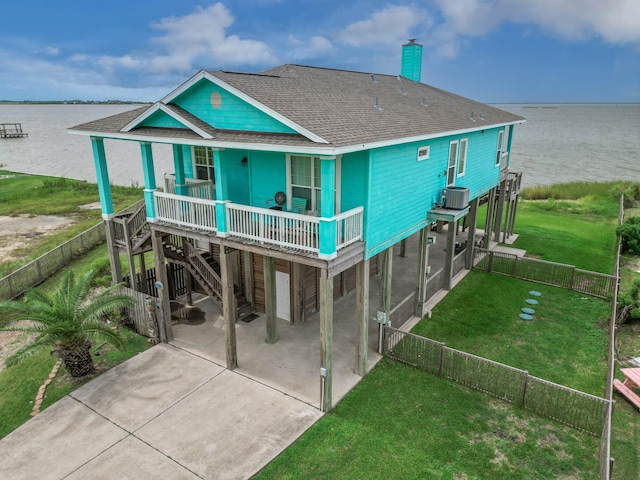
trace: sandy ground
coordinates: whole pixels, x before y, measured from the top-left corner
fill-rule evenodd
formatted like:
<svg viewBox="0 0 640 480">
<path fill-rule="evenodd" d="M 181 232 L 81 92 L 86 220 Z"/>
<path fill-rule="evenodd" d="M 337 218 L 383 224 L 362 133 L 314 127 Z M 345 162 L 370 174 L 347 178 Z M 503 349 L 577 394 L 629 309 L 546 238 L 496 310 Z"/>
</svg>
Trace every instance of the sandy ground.
<svg viewBox="0 0 640 480">
<path fill-rule="evenodd" d="M 71 219 L 59 216 L 16 215 L 14 216 L 0 216 L 0 262 L 17 259 L 14 255 L 16 249 L 26 247 L 40 236 L 47 235 L 66 227 L 72 223 Z M 5 359 L 20 348 L 29 340 L 29 336 L 19 332 L 0 332 L 0 370 L 5 369 Z"/>
<path fill-rule="evenodd" d="M 28 246 L 30 241 L 38 236 L 50 234 L 62 228 L 69 226 L 73 222 L 69 218 L 58 216 L 52 216 L 30 215 L 23 214 L 14 216 L 0 216 L 0 262 L 16 259 L 12 254 L 16 249 Z"/>
</svg>

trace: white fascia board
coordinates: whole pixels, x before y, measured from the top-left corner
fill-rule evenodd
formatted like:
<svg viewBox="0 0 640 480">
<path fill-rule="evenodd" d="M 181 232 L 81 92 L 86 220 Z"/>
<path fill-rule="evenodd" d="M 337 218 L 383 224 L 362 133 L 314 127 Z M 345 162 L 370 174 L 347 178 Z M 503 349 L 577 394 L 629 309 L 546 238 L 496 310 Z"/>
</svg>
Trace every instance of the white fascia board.
<svg viewBox="0 0 640 480">
<path fill-rule="evenodd" d="M 282 145 L 274 144 L 227 142 L 203 139 L 190 139 L 169 137 L 145 136 L 133 133 L 121 133 L 90 131 L 83 131 L 68 129 L 67 133 L 75 135 L 120 140 L 133 141 L 143 143 L 176 144 L 176 145 L 203 146 L 224 149 L 235 149 L 277 152 L 296 154 L 296 153 L 317 156 L 327 156 L 331 157 L 335 156 L 335 148 L 331 146 L 325 147 L 321 145 L 307 146 Z"/>
<path fill-rule="evenodd" d="M 300 146 L 252 143 L 223 142 L 219 141 L 150 136 L 149 137 L 133 134 L 121 133 L 71 130 L 67 132 L 71 134 L 141 142 L 203 146 L 217 148 L 240 149 L 279 152 L 293 154 L 297 153 L 331 157 L 348 153 L 428 140 L 456 135 L 461 135 L 477 131 L 524 123 L 524 120 L 514 122 L 477 126 L 473 128 L 411 137 L 393 139 L 384 141 L 338 147 L 328 146 Z"/>
<path fill-rule="evenodd" d="M 329 144 L 330 142 L 316 134 L 292 121 L 288 118 L 254 99 L 250 96 L 225 82 L 209 72 L 203 70 L 197 74 L 161 100 L 164 103 L 169 103 L 190 88 L 201 79 L 206 79 L 224 89 L 266 114 L 275 119 L 312 141 L 318 143 Z"/>
<path fill-rule="evenodd" d="M 145 120 L 158 111 L 162 111 L 195 133 L 206 139 L 210 139 L 213 137 L 206 132 L 167 107 L 164 103 L 157 102 L 141 115 L 125 126 L 122 130 L 124 132 L 129 132 L 137 127 Z"/>
<path fill-rule="evenodd" d="M 334 150 L 336 155 L 349 153 L 358 151 L 367 150 L 408 143 L 424 141 L 457 135 L 462 135 L 477 131 L 524 123 L 525 120 L 487 125 L 475 126 L 471 128 L 452 131 L 429 134 L 402 138 L 398 138 L 375 142 L 337 147 Z"/>
</svg>

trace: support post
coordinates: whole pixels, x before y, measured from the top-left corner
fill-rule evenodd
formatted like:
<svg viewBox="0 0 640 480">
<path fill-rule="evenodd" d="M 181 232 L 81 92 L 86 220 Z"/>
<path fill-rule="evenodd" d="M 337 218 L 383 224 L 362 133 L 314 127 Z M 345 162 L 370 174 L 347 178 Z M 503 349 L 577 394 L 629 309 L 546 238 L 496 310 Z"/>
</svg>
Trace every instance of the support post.
<svg viewBox="0 0 640 480">
<path fill-rule="evenodd" d="M 115 285 L 122 282 L 122 269 L 118 249 L 115 243 L 115 226 L 112 216 L 104 220 L 106 232 L 106 236 L 112 276 L 112 284 Z"/>
<path fill-rule="evenodd" d="M 469 228 L 467 239 L 467 243 L 465 261 L 465 268 L 469 270 L 473 268 L 474 257 L 475 253 L 475 240 L 476 228 L 478 212 L 479 198 L 476 198 L 471 201 L 469 214 L 465 217 L 466 223 Z"/>
<path fill-rule="evenodd" d="M 165 258 L 161 235 L 153 229 L 151 233 L 152 244 L 154 255 L 154 261 L 156 273 L 156 280 L 161 283 L 161 288 L 158 288 L 158 294 L 160 298 L 160 316 L 158 319 L 158 325 L 161 342 L 167 343 L 173 339 L 172 330 L 170 302 Z"/>
<path fill-rule="evenodd" d="M 500 240 L 500 234 L 502 226 L 503 214 L 506 192 L 507 188 L 506 187 L 507 182 L 506 178 L 500 183 L 499 192 L 499 196 L 497 204 L 496 211 L 494 227 L 494 241 L 499 242 Z"/>
<path fill-rule="evenodd" d="M 332 364 L 333 342 L 333 278 L 328 276 L 328 272 L 326 268 L 322 268 L 320 272 L 319 299 L 320 332 L 321 354 L 320 365 L 321 369 L 320 373 L 321 377 L 321 410 L 326 413 L 332 409 Z"/>
<path fill-rule="evenodd" d="M 293 307 L 293 311 L 292 324 L 297 325 L 301 325 L 305 322 L 304 307 L 304 265 L 297 263 L 292 263 L 292 273 L 291 277 L 292 281 Z"/>
<path fill-rule="evenodd" d="M 140 274 L 142 286 L 142 292 L 148 295 L 149 292 L 146 267 L 145 258 L 145 254 L 141 253 L 139 256 L 139 264 Z"/>
<path fill-rule="evenodd" d="M 274 343 L 278 341 L 277 320 L 277 303 L 276 280 L 275 258 L 266 256 L 263 256 L 263 261 L 265 292 L 266 327 L 266 337 L 265 341 L 268 343 Z"/>
<path fill-rule="evenodd" d="M 369 259 L 364 259 L 356 265 L 356 350 L 355 354 L 356 356 L 355 373 L 360 376 L 366 375 L 368 364 L 368 348 L 369 326 L 369 288 L 370 270 Z"/>
<path fill-rule="evenodd" d="M 182 145 L 173 145 L 173 157 L 174 161 L 175 181 L 175 192 L 177 195 L 181 195 L 185 196 L 188 195 L 188 189 L 186 184 L 185 175 L 184 161 L 183 150 Z"/>
<path fill-rule="evenodd" d="M 449 291 L 452 287 L 453 269 L 453 265 L 455 253 L 455 242 L 457 226 L 458 221 L 448 222 L 447 240 L 445 256 L 444 275 L 444 289 Z"/>
<path fill-rule="evenodd" d="M 233 370 L 238 366 L 237 357 L 236 330 L 236 321 L 237 311 L 234 293 L 232 274 L 232 257 L 226 246 L 220 245 L 220 264 L 222 289 L 223 315 L 225 324 L 226 342 L 226 362 L 228 370 Z"/>
<path fill-rule="evenodd" d="M 152 221 L 154 220 L 156 216 L 154 198 L 154 193 L 156 189 L 156 183 L 152 150 L 152 146 L 150 143 L 142 142 L 140 144 L 143 170 L 145 185 L 144 194 L 147 220 Z"/>
<path fill-rule="evenodd" d="M 393 245 L 382 252 L 379 257 L 382 261 L 380 273 L 379 309 L 389 315 L 391 310 L 391 296 L 392 272 L 393 250 Z"/>
<path fill-rule="evenodd" d="M 253 258 L 251 252 L 247 251 L 242 251 L 243 259 L 244 281 L 244 291 L 247 302 L 253 306 L 254 304 L 253 296 L 254 290 L 254 281 L 252 263 Z"/>
<path fill-rule="evenodd" d="M 426 289 L 427 283 L 429 251 L 428 235 L 429 231 L 429 227 L 426 227 L 420 230 L 418 250 L 418 272 L 416 297 L 416 301 L 414 314 L 419 317 L 422 318 L 424 314 L 424 306 L 427 301 Z"/>
<path fill-rule="evenodd" d="M 484 248 L 490 249 L 491 234 L 493 230 L 495 210 L 496 194 L 496 188 L 493 188 L 488 195 L 488 200 L 487 204 L 485 224 L 484 241 Z"/>
</svg>

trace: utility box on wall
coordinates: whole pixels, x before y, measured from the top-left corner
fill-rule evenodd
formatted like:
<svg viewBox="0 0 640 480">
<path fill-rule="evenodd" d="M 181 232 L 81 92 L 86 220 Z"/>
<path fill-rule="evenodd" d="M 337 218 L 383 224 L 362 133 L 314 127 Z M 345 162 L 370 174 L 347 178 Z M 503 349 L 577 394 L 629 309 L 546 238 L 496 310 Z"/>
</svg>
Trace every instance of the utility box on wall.
<svg viewBox="0 0 640 480">
<path fill-rule="evenodd" d="M 444 204 L 445 208 L 461 210 L 467 207 L 469 202 L 469 189 L 465 187 L 448 186 L 443 190 Z"/>
</svg>

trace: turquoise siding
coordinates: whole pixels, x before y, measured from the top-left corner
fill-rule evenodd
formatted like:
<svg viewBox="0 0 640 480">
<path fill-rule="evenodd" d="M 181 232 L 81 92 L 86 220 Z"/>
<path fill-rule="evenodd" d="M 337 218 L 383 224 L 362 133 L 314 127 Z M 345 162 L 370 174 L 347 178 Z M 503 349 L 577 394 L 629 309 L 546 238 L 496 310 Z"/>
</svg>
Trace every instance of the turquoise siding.
<svg viewBox="0 0 640 480">
<path fill-rule="evenodd" d="M 185 177 L 190 178 L 195 178 L 194 166 L 193 161 L 192 151 L 192 147 L 187 145 L 182 146 L 183 153 L 183 157 Z"/>
<path fill-rule="evenodd" d="M 206 80 L 202 80 L 187 91 L 176 98 L 173 102 L 214 127 L 220 129 L 284 133 L 296 133 L 292 129 L 223 89 Z M 214 92 L 219 95 L 220 103 L 219 108 L 212 107 L 211 96 Z"/>
<path fill-rule="evenodd" d="M 341 164 L 341 211 L 343 212 L 359 206 L 364 206 L 366 198 L 367 172 L 367 162 L 368 156 L 366 152 L 359 152 L 350 154 L 343 156 Z"/>
<path fill-rule="evenodd" d="M 446 149 L 445 156 L 448 155 L 448 145 L 451 140 L 459 140 L 462 138 L 468 138 L 468 146 L 466 170 L 464 176 L 456 178 L 455 185 L 469 188 L 469 201 L 485 193 L 492 188 L 496 187 L 499 182 L 500 168 L 495 166 L 498 136 L 499 129 L 490 129 L 483 132 L 474 132 L 470 134 L 447 137 L 446 142 Z M 447 159 L 444 160 L 446 165 Z"/>
<path fill-rule="evenodd" d="M 421 80 L 421 75 L 422 53 L 423 49 L 422 45 L 414 43 L 403 45 L 402 50 L 401 73 L 402 76 L 411 80 L 418 82 Z"/>
<path fill-rule="evenodd" d="M 248 205 L 250 202 L 249 168 L 248 161 L 246 166 L 242 166 L 242 159 L 248 156 L 248 152 L 243 150 L 224 150 L 220 152 L 223 163 L 223 173 L 226 179 L 229 199 L 234 203 Z"/>
<path fill-rule="evenodd" d="M 162 111 L 156 111 L 149 117 L 139 126 L 144 127 L 149 127 L 172 128 L 180 128 L 185 129 L 187 127 L 169 115 Z"/>
<path fill-rule="evenodd" d="M 467 163 L 465 175 L 456 179 L 455 185 L 470 188 L 470 200 L 498 185 L 499 179 L 499 168 L 494 166 L 499 128 L 466 134 L 382 148 L 371 151 L 369 196 L 366 208 L 365 237 L 367 244 L 367 258 L 374 255 L 421 229 L 427 225 L 427 211 L 442 202 L 442 191 L 446 185 L 449 147 L 450 141 L 468 137 Z M 430 145 L 430 154 L 428 159 L 417 162 L 417 153 L 418 147 Z M 343 180 L 343 192 L 348 188 L 347 181 Z"/>
<path fill-rule="evenodd" d="M 267 207 L 267 200 L 271 200 L 269 206 L 275 205 L 274 198 L 276 192 L 281 191 L 286 192 L 287 188 L 286 173 L 286 157 L 284 153 L 270 152 L 251 152 L 249 159 L 249 172 L 251 189 L 250 192 L 251 205 L 258 207 Z"/>
</svg>

